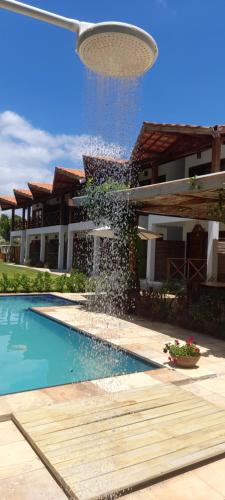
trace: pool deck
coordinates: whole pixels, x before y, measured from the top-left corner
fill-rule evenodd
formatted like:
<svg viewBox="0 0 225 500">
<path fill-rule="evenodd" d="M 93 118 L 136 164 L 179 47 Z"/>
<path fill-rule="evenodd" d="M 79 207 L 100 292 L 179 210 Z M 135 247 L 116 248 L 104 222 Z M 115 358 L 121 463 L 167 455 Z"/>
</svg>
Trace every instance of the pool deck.
<svg viewBox="0 0 225 500">
<path fill-rule="evenodd" d="M 133 488 L 138 490 L 125 494 L 126 500 L 179 500 L 225 499 L 225 457 L 211 461 L 211 457 L 225 452 L 225 342 L 199 334 L 194 334 L 203 354 L 198 368 L 190 370 L 170 368 L 162 351 L 165 342 L 174 338 L 185 339 L 191 332 L 174 326 L 150 322 L 142 318 L 136 318 L 120 320 L 102 314 L 88 313 L 82 305 L 41 308 L 40 312 L 74 327 L 78 328 L 162 365 L 162 368 L 146 372 L 32 391 L 0 397 L 0 500 L 59 500 L 67 497 L 84 499 L 104 497 L 111 491 Z M 56 294 L 81 301 L 85 298 L 76 294 Z M 200 460 L 210 459 L 209 463 L 192 468 L 196 458 Z M 148 411 L 151 416 L 151 430 L 147 426 L 146 417 Z M 62 433 L 67 434 L 58 447 L 58 437 Z M 120 427 L 121 419 L 126 421 L 125 429 Z M 162 477 L 162 474 L 173 473 L 173 477 Z M 94 426 L 94 435 L 86 431 Z M 190 467 L 187 471 L 180 473 L 184 466 Z M 113 421 L 115 431 L 109 433 Z M 181 404 L 181 414 L 176 412 Z M 56 482 L 64 486 L 64 492 Z M 91 446 L 94 437 L 96 446 Z M 80 451 L 75 449 L 80 442 Z M 101 481 L 92 480 L 97 476 Z M 85 449 L 88 454 L 88 467 Z M 150 480 L 156 483 L 148 485 Z M 126 467 L 128 474 L 123 473 Z"/>
</svg>

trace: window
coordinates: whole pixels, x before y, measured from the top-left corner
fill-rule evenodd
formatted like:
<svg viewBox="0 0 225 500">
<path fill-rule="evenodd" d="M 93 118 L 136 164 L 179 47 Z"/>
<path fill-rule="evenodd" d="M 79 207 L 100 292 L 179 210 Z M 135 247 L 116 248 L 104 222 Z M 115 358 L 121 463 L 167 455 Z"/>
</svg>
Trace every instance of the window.
<svg viewBox="0 0 225 500">
<path fill-rule="evenodd" d="M 211 170 L 211 168 L 210 164 L 205 164 L 207 165 L 202 165 L 196 166 L 189 168 L 189 177 L 191 177 L 205 175 L 209 174 Z"/>
</svg>

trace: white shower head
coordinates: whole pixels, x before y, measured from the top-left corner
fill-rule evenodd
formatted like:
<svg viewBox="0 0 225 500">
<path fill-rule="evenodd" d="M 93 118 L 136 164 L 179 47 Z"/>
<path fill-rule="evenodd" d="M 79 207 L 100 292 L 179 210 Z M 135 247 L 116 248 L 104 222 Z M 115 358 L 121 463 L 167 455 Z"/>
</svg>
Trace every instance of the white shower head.
<svg viewBox="0 0 225 500">
<path fill-rule="evenodd" d="M 81 59 L 86 66 L 93 71 L 107 76 L 121 78 L 130 78 L 139 76 L 148 70 L 154 63 L 157 57 L 158 52 L 156 44 L 153 38 L 145 31 L 132 25 L 116 22 L 106 22 L 93 25 L 87 29 L 78 31 L 77 47 L 77 51 Z"/>
<path fill-rule="evenodd" d="M 139 76 L 148 70 L 154 63 L 157 57 L 158 53 L 157 45 L 152 36 L 143 30 L 135 26 L 124 23 L 114 22 L 106 22 L 94 24 L 82 22 L 74 19 L 70 19 L 12 0 L 0 0 L 0 7 L 44 21 L 70 30 L 78 34 L 77 41 L 77 53 L 84 64 L 93 71 L 110 77 L 125 78 L 133 78 Z"/>
</svg>

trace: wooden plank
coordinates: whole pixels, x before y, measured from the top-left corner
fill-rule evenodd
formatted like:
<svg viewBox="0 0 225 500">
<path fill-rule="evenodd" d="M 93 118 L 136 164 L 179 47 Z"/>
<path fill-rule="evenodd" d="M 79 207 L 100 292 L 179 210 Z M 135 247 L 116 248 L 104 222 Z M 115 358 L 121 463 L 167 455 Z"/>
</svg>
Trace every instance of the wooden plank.
<svg viewBox="0 0 225 500">
<path fill-rule="evenodd" d="M 108 496 L 131 491 L 135 488 L 140 487 L 151 481 L 159 479 L 163 475 L 178 471 L 188 466 L 192 465 L 219 455 L 225 452 L 225 443 L 215 443 L 213 439 L 207 442 L 208 446 L 207 449 L 201 445 L 189 447 L 178 452 L 171 453 L 161 459 L 149 460 L 130 467 L 124 468 L 118 471 L 87 480 L 78 484 L 74 483 L 74 478 L 66 479 L 71 488 L 76 492 L 76 496 L 81 500 L 98 500 Z"/>
<path fill-rule="evenodd" d="M 103 430 L 112 429 L 122 425 L 126 425 L 130 423 L 138 422 L 143 421 L 144 418 L 153 419 L 160 416 L 172 414 L 183 410 L 193 402 L 196 406 L 198 403 L 194 400 L 189 399 L 188 401 L 183 401 L 167 406 L 158 407 L 153 409 L 145 410 L 144 412 L 140 412 L 128 414 L 94 422 L 79 425 L 73 426 L 73 422 L 72 419 L 69 427 L 65 428 L 65 424 L 62 422 L 54 432 L 58 432 L 68 430 L 71 432 L 71 438 L 77 436 L 83 435 L 87 435 L 98 432 L 101 428 Z M 28 433 L 32 433 L 33 438 L 38 441 L 47 436 L 49 432 L 46 428 L 39 430 L 33 429 L 30 432 L 25 425 L 24 427 Z M 51 430 L 53 433 L 53 428 Z"/>
<path fill-rule="evenodd" d="M 146 427 L 143 433 L 134 434 L 133 436 L 127 436 L 126 429 L 125 427 L 122 435 L 115 437 L 113 433 L 111 435 L 111 439 L 99 439 L 97 446 L 87 449 L 87 447 L 77 448 L 74 443 L 57 450 L 51 450 L 45 453 L 46 455 L 53 465 L 65 470 L 71 467 L 69 465 L 85 464 L 96 461 L 96 452 L 97 454 L 97 460 L 109 457 L 124 452 L 136 449 L 158 442 L 165 440 L 171 437 L 174 438 L 184 433 L 184 426 L 181 421 L 180 427 L 178 423 L 176 429 L 173 424 L 165 426 L 160 429 L 154 428 L 156 429 Z M 225 412 L 215 413 L 210 419 L 208 415 L 206 418 L 202 415 L 192 422 L 191 428 L 187 426 L 188 432 L 192 432 L 210 427 L 218 424 L 225 425 Z"/>
<path fill-rule="evenodd" d="M 48 406 L 43 408 L 30 411 L 20 412 L 16 412 L 16 416 L 21 420 L 19 421 L 25 423 L 39 420 L 46 416 L 48 420 L 53 416 L 55 417 L 59 416 L 60 418 L 66 414 L 70 415 L 88 413 L 91 411 L 96 411 L 96 408 L 110 408 L 119 403 L 128 405 L 132 403 L 144 401 L 162 397 L 164 395 L 180 393 L 182 390 L 177 387 L 171 386 L 171 384 L 158 384 L 150 388 L 139 389 L 126 391 L 121 391 L 117 393 L 106 394 L 103 396 L 95 396 L 91 398 L 85 398 L 74 402 L 59 403 L 52 406 Z"/>
<path fill-rule="evenodd" d="M 175 427 L 182 419 L 182 422 L 187 424 L 195 417 L 208 415 L 215 412 L 215 407 L 209 407 L 206 405 L 202 405 L 198 407 L 189 406 L 191 407 L 189 409 L 178 413 L 172 414 L 159 418 L 155 421 L 153 420 L 149 421 L 148 419 L 141 422 L 119 427 L 112 430 L 100 431 L 95 434 L 89 434 L 87 440 L 87 436 L 79 436 L 73 439 L 72 439 L 69 431 L 68 430 L 67 438 L 56 442 L 52 442 L 52 435 L 45 440 L 41 440 L 41 448 L 47 453 L 48 451 L 61 449 L 63 447 L 75 445 L 77 449 L 87 449 L 91 447 L 97 447 L 99 442 L 114 439 L 118 439 L 124 436 L 124 427 L 126 430 L 126 435 L 127 437 L 142 433 L 147 430 L 157 428 L 161 425 L 172 423 Z"/>
<path fill-rule="evenodd" d="M 72 461 L 64 462 L 61 467 L 59 463 L 52 463 L 60 472 L 63 468 L 63 477 L 73 477 L 74 483 L 86 480 L 116 471 L 125 467 L 129 467 L 147 460 L 158 458 L 173 452 L 177 452 L 182 449 L 194 446 L 201 445 L 205 448 L 205 443 L 209 440 L 216 443 L 224 442 L 224 450 L 225 448 L 225 418 L 220 422 L 222 429 L 219 425 L 215 424 L 204 429 L 203 433 L 201 429 L 189 433 L 183 434 L 166 439 L 153 439 L 152 443 L 148 444 L 129 450 L 127 439 L 123 452 L 119 449 L 116 454 L 108 457 L 98 458 L 99 449 L 96 449 L 95 461 L 87 462 L 88 458 L 86 456 L 86 462 L 72 465 Z"/>
<path fill-rule="evenodd" d="M 63 428 L 68 428 L 85 424 L 86 423 L 94 422 L 114 418 L 118 416 L 133 414 L 137 412 L 144 411 L 165 406 L 172 406 L 179 402 L 197 400 L 193 394 L 189 392 L 179 393 L 174 395 L 173 399 L 169 396 L 152 400 L 124 406 L 115 407 L 111 409 L 101 409 L 97 411 L 78 415 L 74 415 L 58 420 L 51 420 L 48 422 L 41 420 L 37 422 L 27 423 L 25 428 L 29 431 L 33 431 L 41 434 L 50 432 L 54 432 Z"/>
</svg>

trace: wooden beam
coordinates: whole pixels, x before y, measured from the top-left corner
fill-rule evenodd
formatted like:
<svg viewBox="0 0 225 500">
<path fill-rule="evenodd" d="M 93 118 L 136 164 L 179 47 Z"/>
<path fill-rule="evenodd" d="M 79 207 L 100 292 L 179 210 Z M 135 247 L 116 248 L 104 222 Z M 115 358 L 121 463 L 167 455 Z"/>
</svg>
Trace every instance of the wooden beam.
<svg viewBox="0 0 225 500">
<path fill-rule="evenodd" d="M 23 231 L 25 228 L 25 209 L 26 211 L 25 207 L 23 207 L 22 212 L 22 225 Z"/>
<path fill-rule="evenodd" d="M 158 166 L 153 166 L 151 170 L 152 170 L 152 184 L 156 184 L 158 181 Z"/>
<path fill-rule="evenodd" d="M 220 171 L 221 150 L 221 137 L 220 133 L 216 133 L 212 141 L 212 158 L 211 173 L 215 173 Z"/>
<path fill-rule="evenodd" d="M 202 135 L 213 135 L 214 131 L 214 127 L 194 126 L 187 125 L 165 124 L 161 124 L 149 122 L 144 122 L 143 125 L 142 130 L 143 128 L 142 133 L 147 131 L 156 132 L 164 132 L 172 134 L 177 134 L 177 133 L 181 134 Z"/>
<path fill-rule="evenodd" d="M 11 230 L 14 231 L 15 223 L 15 210 L 16 209 L 12 208 L 12 212 L 11 223 Z"/>
</svg>

